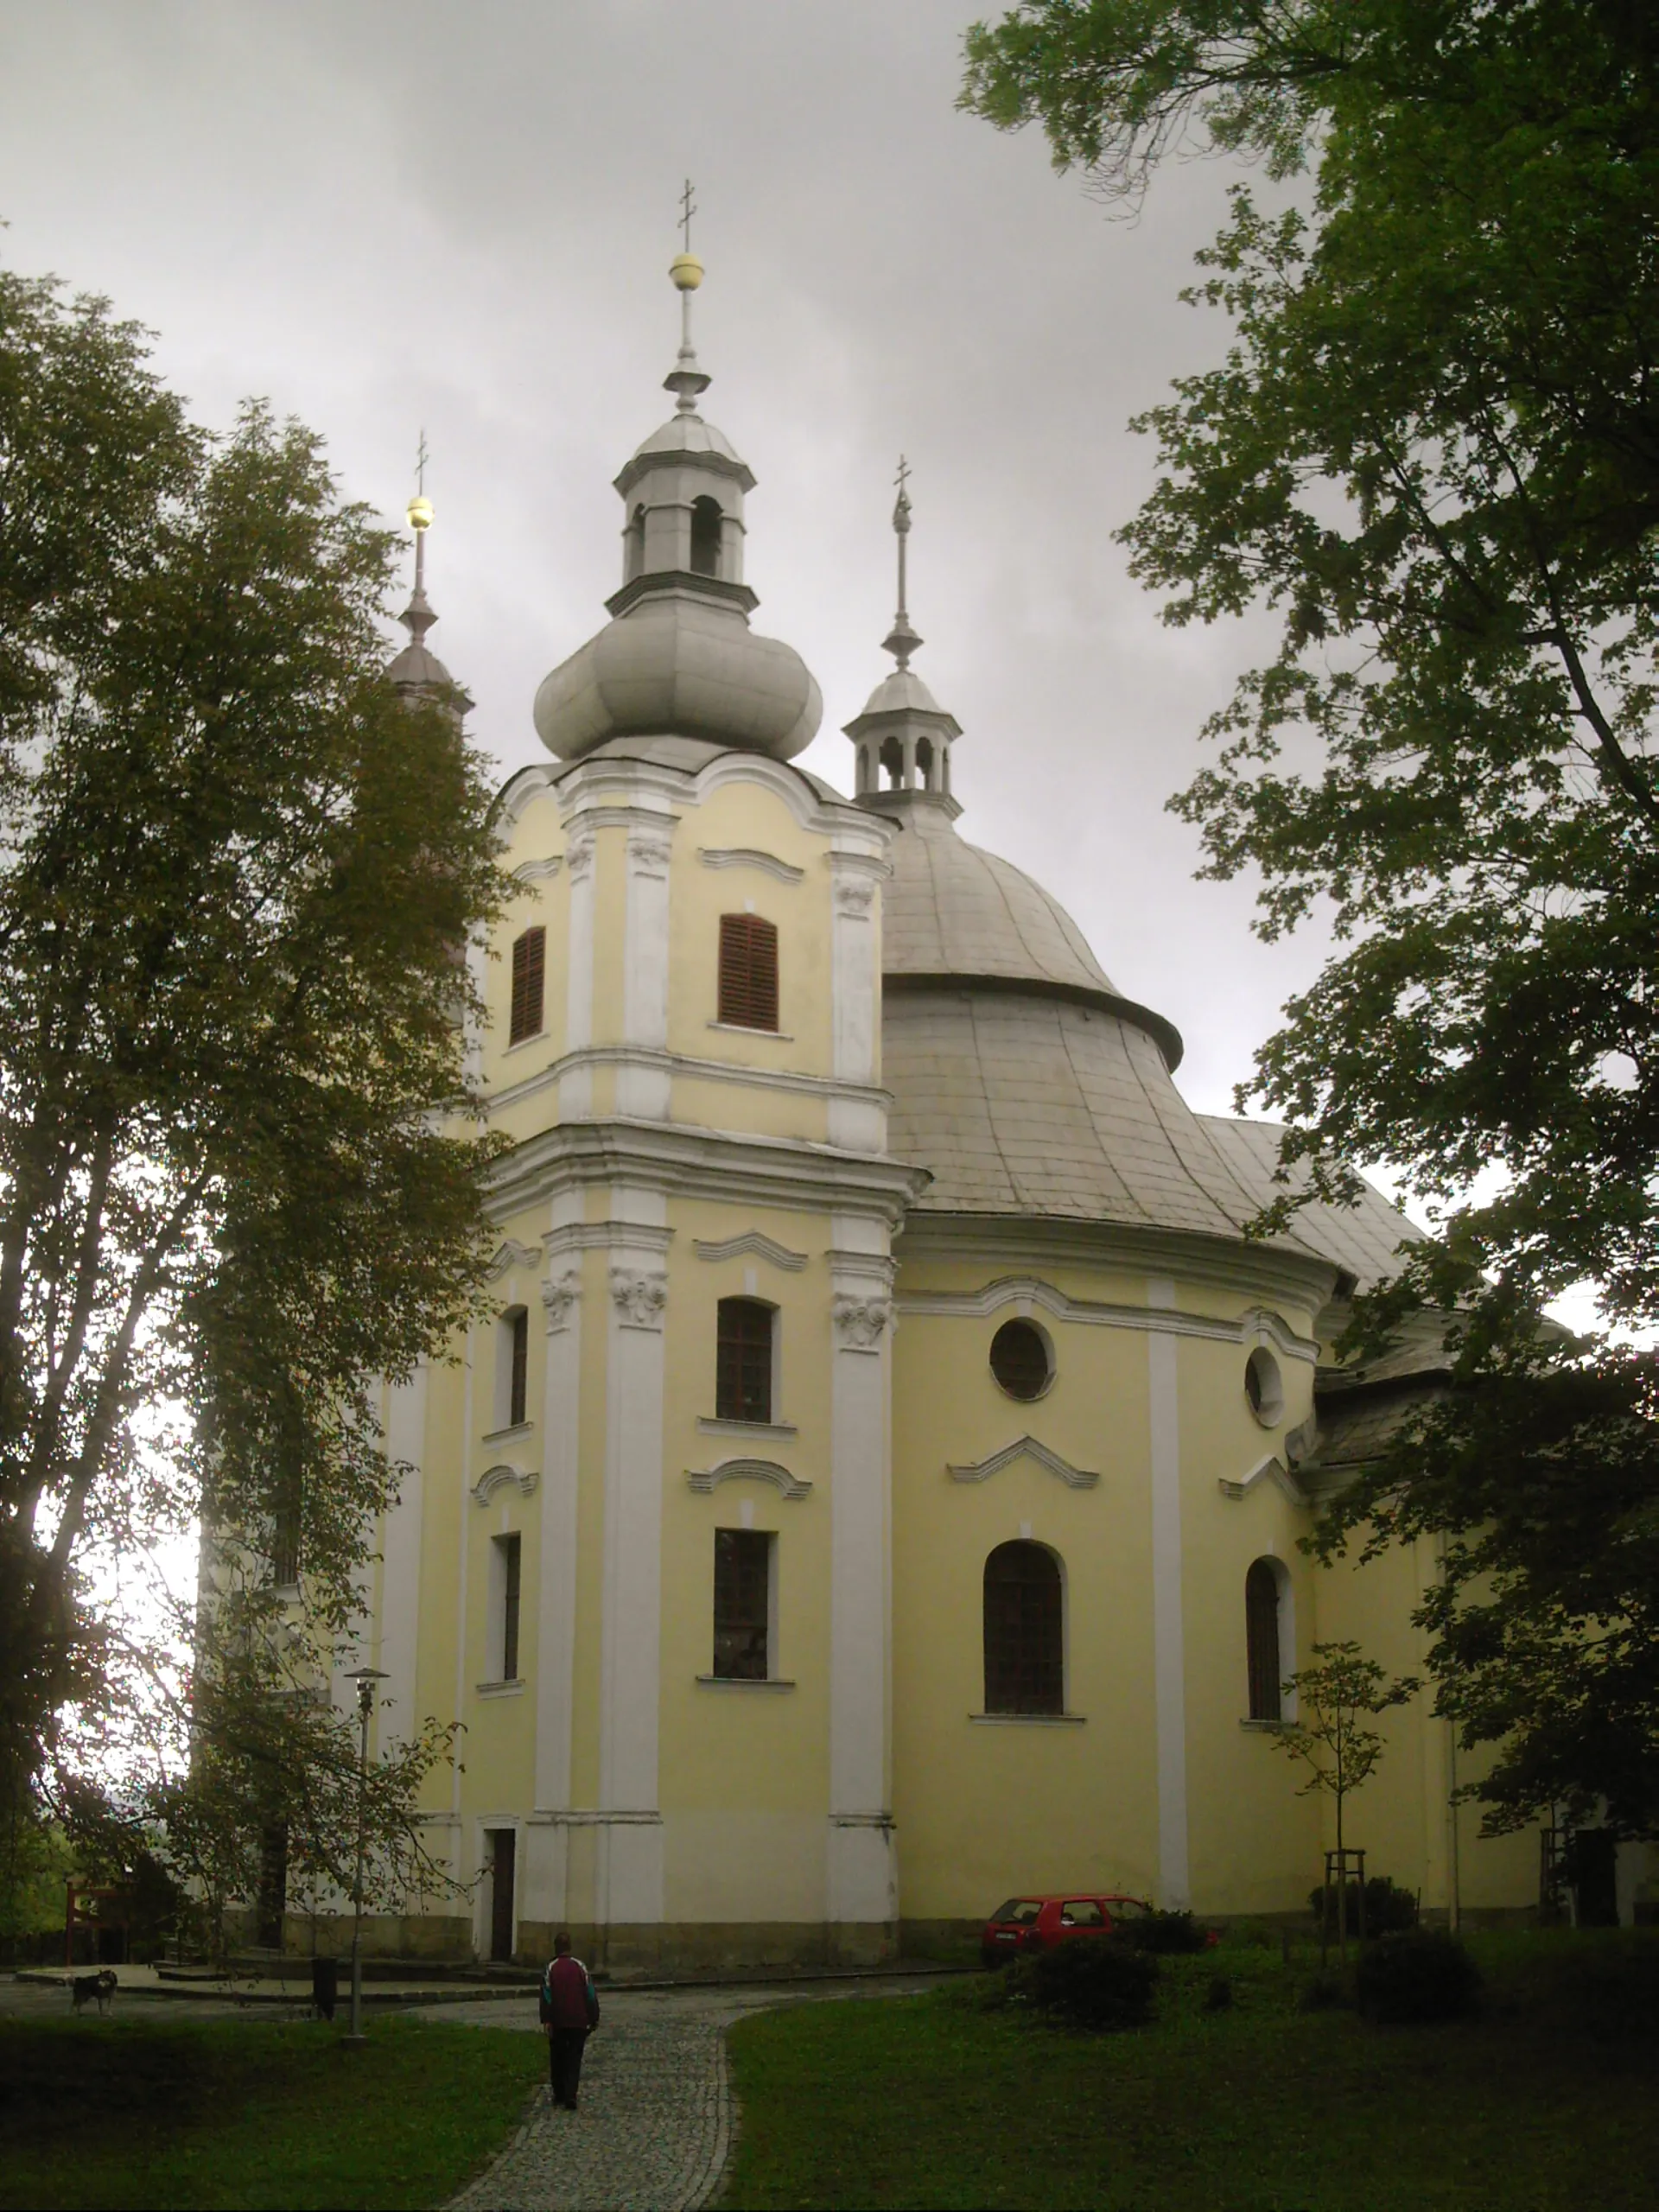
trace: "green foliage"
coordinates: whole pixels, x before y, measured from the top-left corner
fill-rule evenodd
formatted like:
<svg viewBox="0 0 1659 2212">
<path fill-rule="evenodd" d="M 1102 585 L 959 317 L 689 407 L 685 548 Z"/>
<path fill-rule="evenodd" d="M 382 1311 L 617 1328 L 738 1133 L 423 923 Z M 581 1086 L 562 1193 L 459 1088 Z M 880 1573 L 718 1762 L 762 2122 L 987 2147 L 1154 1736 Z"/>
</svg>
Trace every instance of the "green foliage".
<svg viewBox="0 0 1659 2212">
<path fill-rule="evenodd" d="M 1454 1391 L 1409 1424 L 1322 1534 L 1325 1554 L 1368 1522 L 1383 1540 L 1445 1539 L 1446 1576 L 1425 1609 L 1438 1705 L 1471 1744 L 1503 1746 L 1478 1792 L 1493 1827 L 1605 1797 L 1629 1832 L 1659 1822 L 1659 1362 L 1618 1344 L 1544 1363 L 1535 1338 L 1538 1305 L 1579 1281 L 1597 1285 L 1605 1316 L 1638 1342 L 1659 1323 L 1659 748 L 1654 669 L 1659 626 L 1659 21 L 1653 10 L 1611 0 L 1031 0 L 969 35 L 966 104 L 1004 128 L 1033 121 L 1107 193 L 1135 194 L 1167 150 L 1205 143 L 1313 175 L 1294 207 L 1274 209 L 1242 188 L 1192 298 L 1230 318 L 1228 353 L 1143 420 L 1160 448 L 1157 489 L 1122 536 L 1174 624 L 1269 610 L 1280 643 L 1208 725 L 1219 754 L 1173 804 L 1202 834 L 1209 875 L 1259 881 L 1259 931 L 1269 939 L 1318 914 L 1338 947 L 1259 1054 L 1255 1095 L 1289 1121 L 1284 1194 L 1260 1226 L 1284 1229 L 1306 1195 L 1342 1196 L 1348 1160 L 1387 1160 L 1446 1221 L 1382 1294 L 1360 1302 L 1351 1350 L 1373 1351 L 1415 1306 L 1459 1310 Z"/>
<path fill-rule="evenodd" d="M 1517 1828 L 1552 1805 L 1573 1825 L 1603 1819 L 1624 1834 L 1649 1833 L 1659 1818 L 1659 1439 L 1656 1361 L 1640 1353 L 1606 1354 L 1550 1372 L 1528 1347 L 1508 1357 L 1502 1380 L 1426 1407 L 1406 1423 L 1352 1489 L 1334 1500 L 1316 1535 L 1325 1557 L 1354 1541 L 1367 1557 L 1392 1541 L 1433 1543 L 1442 1563 L 1417 1618 L 1433 1633 L 1427 1663 L 1437 1686 L 1436 1708 L 1454 1722 L 1465 1744 L 1491 1745 L 1490 1765 L 1476 1786 L 1488 1832 Z"/>
<path fill-rule="evenodd" d="M 1142 2026 L 1150 2019 L 1160 1970 L 1157 1958 L 1108 1936 L 1100 1940 L 1072 1939 L 1017 1961 L 1003 1977 L 1010 2003 L 1028 2002 L 1039 2011 L 1071 2026 L 1097 2033 Z"/>
<path fill-rule="evenodd" d="M 1159 1955 L 1194 1954 L 1210 1948 L 1209 1934 L 1189 1910 L 1154 1910 L 1147 1915 L 1116 1923 L 1112 1938 L 1138 1950 Z"/>
<path fill-rule="evenodd" d="M 1314 1665 L 1286 1678 L 1285 1689 L 1294 1693 L 1301 1718 L 1283 1725 L 1272 1739 L 1280 1750 L 1307 1764 L 1310 1776 L 1297 1794 L 1325 1791 L 1334 1799 L 1338 1848 L 1343 1848 L 1344 1800 L 1375 1772 L 1385 1745 L 1381 1733 L 1365 1726 L 1366 1719 L 1406 1702 L 1420 1688 L 1416 1679 L 1406 1676 L 1392 1683 L 1378 1663 L 1362 1656 L 1358 1643 L 1350 1640 L 1313 1644 Z"/>
<path fill-rule="evenodd" d="M 1316 1923 L 1330 1932 L 1338 1927 L 1339 1903 L 1345 1904 L 1345 1926 L 1351 1933 L 1363 1928 L 1368 1938 L 1416 1928 L 1418 1918 L 1417 1897 L 1412 1891 L 1398 1887 L 1386 1876 L 1369 1877 L 1363 1885 L 1362 1919 L 1360 1884 L 1356 1878 L 1347 1881 L 1345 1900 L 1340 1899 L 1338 1884 L 1317 1885 L 1310 1893 L 1309 1906 Z"/>
<path fill-rule="evenodd" d="M 14 1793 L 10 1807 L 0 1805 L 0 1958 L 12 1957 L 17 1940 L 64 1927 L 66 1879 L 78 1871 L 73 1853 L 60 1828 L 47 1818 L 34 1798 L 20 1790 Z"/>
<path fill-rule="evenodd" d="M 1384 2024 L 1425 2023 L 1460 2018 L 1474 2010 L 1479 2000 L 1482 1977 L 1459 1939 L 1441 1929 L 1415 1929 L 1386 1934 L 1362 1952 L 1355 1974 L 1358 2009 L 1368 2018 Z"/>
<path fill-rule="evenodd" d="M 303 1588 L 297 1625 L 324 1665 L 349 1619 L 376 1513 L 397 1490 L 375 1421 L 375 1377 L 401 1378 L 475 1307 L 484 1259 L 486 1144 L 468 1122 L 458 1018 L 474 995 L 454 952 L 501 897 L 484 770 L 444 701 L 408 702 L 385 680 L 383 618 L 395 547 L 362 508 L 341 503 L 316 437 L 251 404 L 226 437 L 194 429 L 148 365 L 145 335 L 93 302 L 0 270 L 0 1016 L 8 1042 L 0 1077 L 0 1764 L 26 1777 L 67 1758 L 65 1729 L 101 1740 L 155 1720 L 142 1690 L 165 1656 L 133 1649 L 87 1604 L 86 1565 L 188 1529 L 200 1513 L 269 1552 L 273 1520 L 297 1535 Z M 257 1605 L 234 1633 L 259 1632 Z"/>
<path fill-rule="evenodd" d="M 347 2053 L 327 2026 L 244 2020 L 181 2023 L 157 2006 L 139 2019 L 135 2008 L 106 2021 L 0 2021 L 0 2206 L 238 2208 L 416 2208 L 447 2202 L 512 2135 L 530 2089 L 545 2075 L 544 2044 L 533 2034 L 371 2018 L 367 2047 Z"/>
</svg>

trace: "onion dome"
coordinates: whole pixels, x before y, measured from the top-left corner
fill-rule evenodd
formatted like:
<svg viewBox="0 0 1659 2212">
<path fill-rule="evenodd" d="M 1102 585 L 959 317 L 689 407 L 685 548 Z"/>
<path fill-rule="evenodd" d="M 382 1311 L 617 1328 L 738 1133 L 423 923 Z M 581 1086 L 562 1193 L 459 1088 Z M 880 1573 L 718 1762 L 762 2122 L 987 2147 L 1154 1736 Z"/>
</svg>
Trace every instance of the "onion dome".
<svg viewBox="0 0 1659 2212">
<path fill-rule="evenodd" d="M 676 257 L 669 272 L 683 300 L 682 345 L 664 386 L 676 394 L 676 413 L 639 447 L 614 481 L 626 509 L 623 583 L 606 603 L 613 621 L 543 680 L 535 702 L 536 728 L 550 753 L 573 760 L 619 737 L 687 736 L 786 760 L 804 749 L 817 730 L 823 704 L 817 682 L 791 646 L 751 633 L 748 619 L 758 597 L 742 580 L 743 499 L 756 480 L 728 438 L 698 413 L 697 402 L 711 379 L 699 366 L 691 340 L 690 303 L 705 272 L 689 251 Z"/>
</svg>

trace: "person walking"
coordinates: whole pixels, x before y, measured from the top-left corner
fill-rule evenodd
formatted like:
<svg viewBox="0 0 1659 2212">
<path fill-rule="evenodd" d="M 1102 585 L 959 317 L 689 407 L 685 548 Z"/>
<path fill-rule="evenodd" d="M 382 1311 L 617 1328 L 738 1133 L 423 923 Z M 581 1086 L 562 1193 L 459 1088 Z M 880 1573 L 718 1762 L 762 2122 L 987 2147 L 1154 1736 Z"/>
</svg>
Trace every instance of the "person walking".
<svg viewBox="0 0 1659 2212">
<path fill-rule="evenodd" d="M 555 2103 L 572 2112 L 577 2108 L 579 2082 L 586 2039 L 600 2021 L 600 2002 L 586 1965 L 572 1955 L 569 1934 L 560 1930 L 555 1940 L 555 1956 L 544 1971 L 540 1991 L 540 2020 L 549 2041 L 552 2098 Z"/>
</svg>

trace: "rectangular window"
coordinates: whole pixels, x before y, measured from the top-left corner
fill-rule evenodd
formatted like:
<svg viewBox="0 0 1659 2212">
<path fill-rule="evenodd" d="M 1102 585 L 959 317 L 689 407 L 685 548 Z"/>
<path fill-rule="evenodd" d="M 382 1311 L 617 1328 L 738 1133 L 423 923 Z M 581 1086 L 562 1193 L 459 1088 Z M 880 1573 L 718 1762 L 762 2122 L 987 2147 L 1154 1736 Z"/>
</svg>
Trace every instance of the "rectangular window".
<svg viewBox="0 0 1659 2212">
<path fill-rule="evenodd" d="M 509 1360 L 507 1426 L 524 1424 L 526 1418 L 526 1389 L 528 1352 L 528 1313 L 522 1307 L 509 1316 Z"/>
<path fill-rule="evenodd" d="M 516 1533 L 493 1538 L 493 1590 L 495 1642 L 499 1658 L 499 1679 L 505 1682 L 518 1679 L 520 1602 L 521 1536 Z"/>
<path fill-rule="evenodd" d="M 777 930 L 769 921 L 751 913 L 723 914 L 720 925 L 718 1018 L 721 1022 L 775 1033 L 779 1027 L 779 979 Z"/>
<path fill-rule="evenodd" d="M 538 925 L 525 931 L 514 941 L 512 950 L 512 975 L 509 1043 L 513 1045 L 540 1032 L 543 1025 L 543 1000 L 545 963 L 545 930 Z"/>
<path fill-rule="evenodd" d="M 719 1420 L 769 1424 L 772 1418 L 772 1377 L 775 1309 L 760 1301 L 742 1297 L 720 1300 L 717 1313 L 717 1354 L 715 1413 Z"/>
<path fill-rule="evenodd" d="M 772 1656 L 772 1623 L 775 1538 L 768 1532 L 723 1529 L 715 1530 L 714 1676 L 728 1680 L 762 1681 L 771 1679 Z"/>
</svg>

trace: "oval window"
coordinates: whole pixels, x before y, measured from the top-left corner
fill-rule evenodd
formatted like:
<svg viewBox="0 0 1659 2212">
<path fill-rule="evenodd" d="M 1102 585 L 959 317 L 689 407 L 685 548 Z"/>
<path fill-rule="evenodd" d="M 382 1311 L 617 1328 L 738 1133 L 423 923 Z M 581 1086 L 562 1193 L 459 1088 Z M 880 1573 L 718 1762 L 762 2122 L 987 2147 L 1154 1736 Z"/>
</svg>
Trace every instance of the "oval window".
<svg viewBox="0 0 1659 2212">
<path fill-rule="evenodd" d="M 1005 1323 L 995 1334 L 990 1351 L 990 1364 L 995 1379 L 1011 1397 L 1027 1401 L 1039 1397 L 1050 1385 L 1053 1371 L 1048 1343 L 1043 1332 L 1029 1320 L 1015 1319 Z"/>
<path fill-rule="evenodd" d="M 1258 1346 L 1248 1357 L 1245 1373 L 1245 1389 L 1250 1408 L 1257 1421 L 1266 1427 L 1276 1426 L 1283 1413 L 1283 1389 L 1278 1363 L 1271 1353 Z"/>
</svg>

